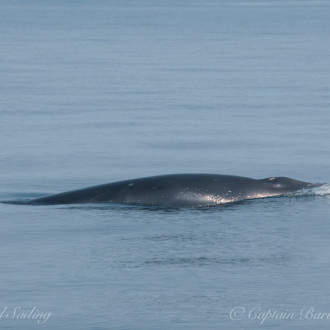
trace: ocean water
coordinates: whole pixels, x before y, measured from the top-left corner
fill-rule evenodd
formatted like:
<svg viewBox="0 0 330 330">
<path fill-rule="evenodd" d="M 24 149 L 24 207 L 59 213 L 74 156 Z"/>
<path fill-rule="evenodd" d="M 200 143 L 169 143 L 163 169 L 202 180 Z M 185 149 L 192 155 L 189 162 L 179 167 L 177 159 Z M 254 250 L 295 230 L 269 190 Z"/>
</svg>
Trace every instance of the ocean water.
<svg viewBox="0 0 330 330">
<path fill-rule="evenodd" d="M 305 181 L 329 183 L 330 142 L 330 1 L 297 0 L 244 0 L 84 1 L 0 0 L 0 201 L 28 199 L 103 183 L 144 176 L 173 173 L 216 173 L 253 177 L 286 176 Z M 0 203 L 0 329 L 247 329 L 270 328 L 328 329 L 330 325 L 330 187 L 326 185 L 312 193 L 257 200 L 208 209 L 158 210 L 116 205 L 23 206 Z"/>
</svg>

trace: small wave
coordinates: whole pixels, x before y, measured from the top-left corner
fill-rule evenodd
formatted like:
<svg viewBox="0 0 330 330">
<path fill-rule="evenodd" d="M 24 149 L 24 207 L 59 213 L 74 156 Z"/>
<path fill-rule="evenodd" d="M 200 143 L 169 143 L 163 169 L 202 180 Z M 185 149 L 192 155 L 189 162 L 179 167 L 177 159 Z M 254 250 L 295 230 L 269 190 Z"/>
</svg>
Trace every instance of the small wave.
<svg viewBox="0 0 330 330">
<path fill-rule="evenodd" d="M 10 192 L 8 193 L 0 193 L 0 203 L 5 204 L 22 205 L 26 205 L 28 204 L 30 200 L 43 196 L 45 194 L 39 193 L 26 193 L 19 192 L 21 193 L 14 192 Z"/>
<path fill-rule="evenodd" d="M 21 199 L 23 200 L 5 200 L 1 201 L 0 199 L 0 203 L 4 204 L 15 205 L 29 205 L 29 200 L 23 199 L 25 200 Z"/>
<path fill-rule="evenodd" d="M 321 196 L 330 195 L 330 183 L 326 183 L 328 184 L 325 184 L 319 187 L 315 188 L 314 189 L 315 196 L 316 195 Z"/>
<path fill-rule="evenodd" d="M 0 197 L 1 199 L 5 198 L 10 199 L 32 199 L 39 198 L 48 194 L 50 193 L 41 193 L 23 192 L 7 192 L 5 193 L 0 193 Z"/>
<path fill-rule="evenodd" d="M 156 259 L 145 260 L 143 265 L 155 265 L 157 266 L 162 265 L 166 266 L 171 265 L 179 265 L 183 266 L 188 265 L 197 265 L 199 266 L 215 264 L 229 264 L 234 265 L 243 263 L 247 263 L 251 262 L 251 258 L 247 257 L 237 258 L 231 258 L 209 257 L 188 257 L 176 258 L 172 258 Z"/>
<path fill-rule="evenodd" d="M 294 192 L 288 194 L 286 195 L 292 197 L 305 196 L 325 196 L 330 195 L 330 183 L 325 183 L 327 184 L 322 184 L 322 185 L 317 187 L 304 189 Z"/>
</svg>

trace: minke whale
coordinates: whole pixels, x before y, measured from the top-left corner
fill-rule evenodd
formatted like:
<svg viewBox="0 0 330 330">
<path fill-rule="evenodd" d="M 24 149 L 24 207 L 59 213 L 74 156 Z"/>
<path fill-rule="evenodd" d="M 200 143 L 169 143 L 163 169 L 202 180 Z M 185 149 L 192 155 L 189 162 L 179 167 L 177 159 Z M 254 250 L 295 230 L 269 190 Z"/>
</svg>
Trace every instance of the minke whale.
<svg viewBox="0 0 330 330">
<path fill-rule="evenodd" d="M 271 177 L 263 179 L 255 179 L 244 177 L 227 175 L 211 174 L 172 174 L 166 175 L 147 177 L 110 183 L 57 194 L 36 199 L 29 201 L 28 204 L 44 205 L 59 204 L 98 203 L 109 203 L 167 207 L 198 207 L 218 205 L 245 200 L 277 196 L 285 194 L 306 188 L 311 188 L 319 185 L 292 179 L 285 177 Z"/>
</svg>

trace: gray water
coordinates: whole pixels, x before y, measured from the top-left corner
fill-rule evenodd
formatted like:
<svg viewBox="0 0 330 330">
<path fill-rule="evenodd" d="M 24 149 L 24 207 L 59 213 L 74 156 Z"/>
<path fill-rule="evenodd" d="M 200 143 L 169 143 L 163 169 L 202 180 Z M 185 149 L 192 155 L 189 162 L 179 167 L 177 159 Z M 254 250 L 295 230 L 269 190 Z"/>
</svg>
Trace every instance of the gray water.
<svg viewBox="0 0 330 330">
<path fill-rule="evenodd" d="M 329 183 L 330 69 L 330 1 L 207 0 L 175 1 L 82 1 L 0 0 L 0 201 L 22 200 L 113 181 L 166 173 L 219 173 L 261 178 L 272 176 L 285 176 L 311 182 Z M 0 204 L 0 329 L 247 329 L 270 328 L 329 329 L 330 321 L 324 313 L 330 313 L 330 187 L 326 186 L 312 192 L 259 200 L 201 210 L 156 210 L 116 205 L 31 206 Z M 282 313 L 273 319 L 261 320 L 268 311 Z M 292 313 L 292 317 L 285 320 L 284 313 Z"/>
</svg>

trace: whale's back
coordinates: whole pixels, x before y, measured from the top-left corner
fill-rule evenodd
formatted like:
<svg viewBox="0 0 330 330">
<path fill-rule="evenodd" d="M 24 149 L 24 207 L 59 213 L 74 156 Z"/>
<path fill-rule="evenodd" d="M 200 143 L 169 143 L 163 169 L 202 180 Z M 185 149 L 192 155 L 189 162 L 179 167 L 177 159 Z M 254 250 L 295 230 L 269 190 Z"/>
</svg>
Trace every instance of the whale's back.
<svg viewBox="0 0 330 330">
<path fill-rule="evenodd" d="M 212 174 L 171 174 L 122 181 L 66 192 L 37 199 L 30 202 L 32 204 L 62 204 L 106 202 L 113 203 L 147 205 L 154 205 L 175 207 L 217 205 L 247 199 L 260 198 L 274 196 L 304 188 L 308 183 L 287 178 L 270 178 L 259 180 L 244 177 L 236 176 Z"/>
</svg>

